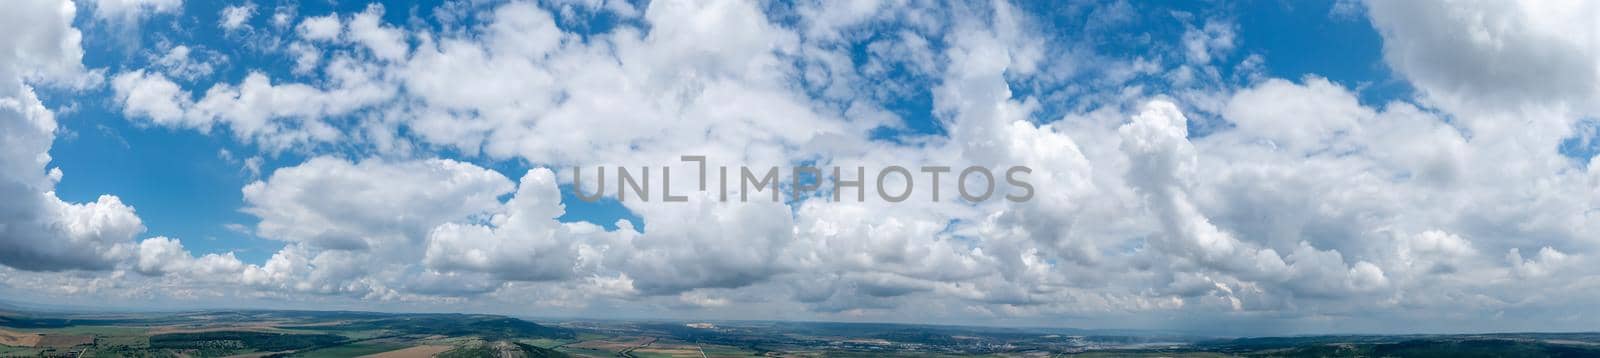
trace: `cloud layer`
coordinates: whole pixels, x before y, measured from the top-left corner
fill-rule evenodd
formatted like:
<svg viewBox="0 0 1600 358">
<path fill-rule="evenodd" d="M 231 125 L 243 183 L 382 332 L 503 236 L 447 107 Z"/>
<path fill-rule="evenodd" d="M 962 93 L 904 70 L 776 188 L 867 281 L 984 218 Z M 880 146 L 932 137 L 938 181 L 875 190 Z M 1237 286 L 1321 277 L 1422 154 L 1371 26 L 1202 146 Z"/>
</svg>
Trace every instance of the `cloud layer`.
<svg viewBox="0 0 1600 358">
<path fill-rule="evenodd" d="M 1489 317 L 1520 317 L 1467 329 L 1575 329 L 1592 316 L 1595 239 L 1600 233 L 1600 162 L 1559 150 L 1564 142 L 1593 143 L 1600 57 L 1593 45 L 1600 8 L 1580 2 L 1373 2 L 1363 10 L 1383 39 L 1383 62 L 1416 93 L 1375 104 L 1361 99 L 1361 89 L 1320 76 L 1272 78 L 1227 17 L 1180 13 L 1183 33 L 1150 45 L 1151 55 L 1098 54 L 1094 42 L 1122 35 L 1128 3 L 1058 9 L 1102 21 L 1073 29 L 1006 2 L 931 4 L 909 1 L 768 5 L 737 1 L 464 5 L 398 24 L 381 4 L 350 13 L 267 16 L 252 5 L 227 8 L 217 27 L 283 46 L 255 49 L 289 68 L 244 68 L 239 77 L 200 87 L 188 46 L 166 66 L 85 70 L 73 3 L 40 0 L 14 11 L 0 42 L 21 49 L 0 56 L 0 192 L 10 199 L 0 205 L 0 285 L 61 295 L 252 299 L 293 306 L 432 307 L 535 314 L 605 311 L 622 315 L 1025 323 L 1110 327 L 1188 327 L 1150 321 L 1176 317 L 1238 323 L 1241 331 L 1451 329 Z M 72 86 L 107 87 L 114 111 L 143 126 L 219 136 L 302 162 L 275 169 L 240 189 L 251 234 L 284 245 L 264 263 L 242 262 L 231 253 L 192 254 L 178 238 L 148 237 L 134 209 L 110 194 L 90 203 L 64 203 L 51 191 L 63 173 L 48 168 L 56 120 L 32 92 L 35 85 Z M 644 223 L 563 222 L 571 166 L 668 166 L 676 174 L 696 171 L 680 155 L 706 155 L 715 166 L 1030 166 L 1037 195 L 1029 202 L 940 200 L 833 202 L 827 196 L 721 203 L 691 180 L 673 181 L 673 192 L 692 193 L 688 203 L 622 201 Z M 98 2 L 94 16 L 136 18 L 177 8 L 165 2 Z M 494 167 L 507 161 L 533 167 L 510 176 Z M 585 19 L 614 19 L 609 27 L 574 27 Z M 917 99 L 926 100 L 925 114 L 904 110 Z M 945 194 L 956 194 L 954 179 L 940 182 Z"/>
</svg>

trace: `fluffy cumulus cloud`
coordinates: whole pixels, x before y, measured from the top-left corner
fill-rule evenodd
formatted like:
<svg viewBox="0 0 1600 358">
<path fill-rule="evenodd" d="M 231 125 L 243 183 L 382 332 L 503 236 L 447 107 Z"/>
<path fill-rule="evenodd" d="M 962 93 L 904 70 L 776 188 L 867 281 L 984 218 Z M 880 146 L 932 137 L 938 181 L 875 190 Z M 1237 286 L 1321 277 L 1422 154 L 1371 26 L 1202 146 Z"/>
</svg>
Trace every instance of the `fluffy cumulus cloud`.
<svg viewBox="0 0 1600 358">
<path fill-rule="evenodd" d="M 320 156 L 295 167 L 279 169 L 269 179 L 250 184 L 243 189 L 247 212 L 261 219 L 256 231 L 265 237 L 335 249 L 361 250 L 393 240 L 405 245 L 406 240 L 419 239 L 436 224 L 484 211 L 499 204 L 496 197 L 512 190 L 512 183 L 499 173 L 468 164 L 447 160 L 389 163 L 377 159 L 356 163 Z"/>
<path fill-rule="evenodd" d="M 229 31 L 234 31 L 250 27 L 248 23 L 256 14 L 257 8 L 255 4 L 247 2 L 245 3 L 226 7 L 221 11 L 218 26 L 223 29 Z"/>
<path fill-rule="evenodd" d="M 133 208 L 110 194 L 88 203 L 67 203 L 56 196 L 53 188 L 63 175 L 62 171 L 50 167 L 50 152 L 58 126 L 54 113 L 41 103 L 29 81 L 71 77 L 82 71 L 81 33 L 70 26 L 76 12 L 73 3 L 53 1 L 31 1 L 18 4 L 1 16 L 5 25 L 0 25 L 0 46 L 15 49 L 0 55 L 0 197 L 0 249 L 0 264 L 26 270 L 110 269 L 132 254 L 132 239 L 145 229 Z"/>
<path fill-rule="evenodd" d="M 6 45 L 31 50 L 0 54 L 1 191 L 10 199 L 0 204 L 0 283 L 65 293 L 48 270 L 103 270 L 110 273 L 72 275 L 69 281 L 108 296 L 152 286 L 188 295 L 413 307 L 447 303 L 487 311 L 548 312 L 553 308 L 669 315 L 680 310 L 742 319 L 783 311 L 810 318 L 1051 323 L 1068 316 L 1089 325 L 1124 326 L 1150 318 L 1189 316 L 1275 330 L 1286 319 L 1305 329 L 1382 329 L 1399 316 L 1419 328 L 1447 329 L 1464 319 L 1513 311 L 1535 322 L 1585 305 L 1600 293 L 1578 278 L 1593 274 L 1600 222 L 1600 162 L 1558 149 L 1566 142 L 1590 143 L 1600 87 L 1594 5 L 1587 2 L 1371 2 L 1364 12 L 1382 38 L 1383 62 L 1416 93 L 1372 102 L 1358 87 L 1316 74 L 1274 79 L 1229 18 L 1183 13 L 1162 17 L 1182 30 L 1166 39 L 1129 39 L 1114 31 L 1137 16 L 1126 3 L 1072 7 L 1059 16 L 1092 16 L 1090 25 L 1060 24 L 1006 2 L 931 4 L 899 1 L 777 5 L 728 0 L 546 5 L 516 2 L 442 8 L 401 23 L 380 4 L 345 13 L 273 12 L 273 27 L 249 28 L 257 7 L 248 3 L 224 9 L 218 24 L 283 46 L 251 49 L 287 68 L 243 68 L 234 77 L 211 80 L 212 67 L 191 60 L 191 46 L 173 46 L 148 68 L 114 68 L 105 81 L 114 111 L 141 125 L 207 133 L 295 160 L 242 187 L 243 213 L 255 219 L 249 233 L 283 245 L 264 262 L 243 262 L 231 253 L 194 254 L 175 238 L 134 239 L 144 230 L 132 207 L 110 195 L 90 203 L 64 203 L 51 192 L 62 173 L 48 168 L 55 122 L 28 86 L 83 72 L 72 3 L 29 1 L 0 38 Z M 960 200 L 953 172 L 936 185 L 943 197 L 885 203 L 868 184 L 863 202 L 820 196 L 721 202 L 717 190 L 702 191 L 681 155 L 704 155 L 717 166 L 1029 166 L 1034 198 L 1025 202 Z M 652 194 L 689 193 L 687 202 L 622 200 L 622 207 L 642 220 L 600 224 L 567 219 L 573 167 L 653 167 Z M 176 2 L 101 2 L 99 13 L 162 12 Z M 1159 53 L 1101 54 L 1097 43 L 1137 40 Z M 577 23 L 588 17 L 615 18 L 604 26 Z M 1020 194 L 1001 185 L 995 198 Z"/>
<path fill-rule="evenodd" d="M 1600 13 L 1600 5 L 1581 1 L 1536 2 L 1526 1 L 1499 2 L 1472 1 L 1460 4 L 1444 2 L 1369 3 L 1369 11 L 1373 23 L 1383 34 L 1386 61 L 1422 90 L 1426 99 L 1451 107 L 1485 105 L 1471 110 L 1512 109 L 1522 104 L 1565 102 L 1578 109 L 1594 111 L 1597 85 L 1600 81 L 1600 46 L 1594 41 L 1597 31 L 1588 19 Z"/>
<path fill-rule="evenodd" d="M 106 21 L 119 22 L 125 25 L 135 23 L 143 18 L 154 14 L 173 13 L 180 11 L 183 6 L 183 0 L 88 0 L 88 4 L 93 9 L 92 14 L 99 20 Z"/>
<path fill-rule="evenodd" d="M 571 244 L 580 233 L 565 230 L 555 219 L 563 213 L 553 175 L 548 169 L 539 169 L 524 176 L 515 196 L 506 203 L 504 212 L 494 217 L 488 225 L 478 225 L 450 223 L 436 227 L 430 234 L 423 262 L 429 267 L 437 270 L 492 273 L 502 277 L 527 280 L 555 280 L 571 277 L 578 257 Z"/>
</svg>

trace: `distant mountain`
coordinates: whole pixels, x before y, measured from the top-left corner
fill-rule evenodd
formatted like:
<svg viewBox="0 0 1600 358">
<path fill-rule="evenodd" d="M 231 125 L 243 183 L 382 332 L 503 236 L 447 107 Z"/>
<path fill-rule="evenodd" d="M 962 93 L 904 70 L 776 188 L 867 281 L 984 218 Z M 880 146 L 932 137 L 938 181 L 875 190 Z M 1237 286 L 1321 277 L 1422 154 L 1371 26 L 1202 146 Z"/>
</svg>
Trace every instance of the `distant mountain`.
<svg viewBox="0 0 1600 358">
<path fill-rule="evenodd" d="M 577 335 L 571 329 L 545 326 L 519 319 L 494 315 L 448 314 L 377 315 L 374 319 L 360 320 L 342 324 L 296 327 L 290 326 L 285 328 L 312 330 L 386 330 L 409 334 L 433 334 L 449 336 L 476 336 L 491 340 L 532 337 L 558 339 L 571 339 Z"/>
<path fill-rule="evenodd" d="M 1196 344 L 1190 350 L 1230 354 L 1257 355 L 1268 353 L 1273 356 L 1298 357 L 1595 357 L 1600 356 L 1600 333 L 1506 333 L 1500 334 L 1429 335 L 1361 335 L 1339 336 L 1265 337 L 1209 341 Z"/>
<path fill-rule="evenodd" d="M 61 313 L 59 314 L 72 313 L 116 313 L 139 312 L 151 312 L 154 310 L 142 309 L 110 308 L 99 306 L 92 306 L 30 302 L 12 300 L 0 299 L 0 312 L 7 312 L 23 314 Z"/>
<path fill-rule="evenodd" d="M 0 300 L 0 316 L 11 315 L 18 313 L 22 310 L 19 307 L 15 306 L 4 300 Z"/>
<path fill-rule="evenodd" d="M 496 315 L 468 314 L 415 314 L 338 311 L 215 310 L 171 313 L 129 314 L 116 313 L 96 314 L 49 312 L 24 309 L 0 310 L 0 327 L 39 329 L 68 327 L 78 325 L 118 325 L 149 326 L 179 324 L 244 325 L 259 322 L 306 322 L 306 324 L 285 324 L 280 328 L 310 331 L 326 331 L 379 330 L 405 334 L 481 337 L 488 340 L 502 340 L 516 338 L 572 339 L 577 335 L 571 329 L 546 326 L 520 319 Z"/>
</svg>

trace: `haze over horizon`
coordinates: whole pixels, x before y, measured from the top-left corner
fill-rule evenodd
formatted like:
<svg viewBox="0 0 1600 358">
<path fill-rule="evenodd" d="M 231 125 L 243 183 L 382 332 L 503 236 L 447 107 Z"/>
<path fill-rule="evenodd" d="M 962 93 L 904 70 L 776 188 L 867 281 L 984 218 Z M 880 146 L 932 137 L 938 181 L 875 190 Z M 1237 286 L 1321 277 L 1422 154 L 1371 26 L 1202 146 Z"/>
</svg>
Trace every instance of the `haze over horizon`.
<svg viewBox="0 0 1600 358">
<path fill-rule="evenodd" d="M 1027 2 L 902 0 L 821 2 L 551 0 L 382 2 L 303 0 L 21 0 L 0 17 L 0 105 L 0 298 L 21 303 L 128 309 L 238 308 L 486 313 L 541 317 L 779 320 L 1208 331 L 1224 335 L 1595 331 L 1600 286 L 1600 45 L 1600 1 L 1226 1 L 1162 4 L 1116 1 Z M 782 200 L 725 200 L 696 181 L 698 167 L 683 156 L 705 156 L 708 168 L 781 168 Z M 651 168 L 649 200 L 617 199 L 617 171 L 608 173 L 606 199 L 581 201 L 573 189 L 574 169 Z M 789 169 L 866 167 L 862 201 L 831 199 L 851 191 Z M 965 200 L 957 175 L 970 166 L 991 168 L 996 192 L 986 201 Z M 1007 168 L 1026 167 L 1030 198 L 1012 201 Z M 880 168 L 910 168 L 882 186 L 911 193 L 905 202 L 879 196 Z M 920 167 L 954 167 L 935 184 Z M 822 184 L 812 195 L 790 196 L 806 180 Z"/>
</svg>

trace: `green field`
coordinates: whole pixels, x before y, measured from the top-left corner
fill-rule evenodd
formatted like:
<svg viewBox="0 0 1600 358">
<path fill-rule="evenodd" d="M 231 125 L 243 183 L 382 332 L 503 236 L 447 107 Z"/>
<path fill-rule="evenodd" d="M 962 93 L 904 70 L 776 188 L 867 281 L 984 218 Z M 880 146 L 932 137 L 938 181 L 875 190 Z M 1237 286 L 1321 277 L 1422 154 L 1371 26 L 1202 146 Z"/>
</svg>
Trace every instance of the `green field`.
<svg viewBox="0 0 1600 358">
<path fill-rule="evenodd" d="M 0 316 L 0 327 L 22 334 L 42 333 L 56 345 L 83 343 L 92 335 L 92 344 L 56 349 L 0 346 L 0 357 L 64 355 L 83 348 L 87 357 L 220 357 L 239 354 L 287 353 L 295 357 L 352 357 L 392 351 L 419 345 L 446 345 L 445 357 L 560 357 L 564 356 L 660 358 L 676 352 L 679 356 L 746 357 L 763 355 L 846 357 L 1065 356 L 1104 357 L 1441 357 L 1483 356 L 1556 357 L 1600 357 L 1600 333 L 1515 333 L 1451 335 L 1365 335 L 1222 338 L 1179 335 L 1091 335 L 1075 330 L 814 322 L 775 324 L 767 322 L 720 322 L 712 329 L 674 322 L 569 321 L 541 324 L 504 316 L 453 314 L 404 314 L 297 311 L 212 311 L 169 314 L 97 316 Z M 573 347 L 574 342 L 607 340 L 594 348 Z"/>
<path fill-rule="evenodd" d="M 16 347 L 0 345 L 0 356 L 32 356 L 37 355 L 42 351 L 41 349 L 22 347 Z"/>
<path fill-rule="evenodd" d="M 578 342 L 574 340 L 541 338 L 536 339 L 522 339 L 517 341 L 519 342 L 542 348 L 549 348 L 573 342 Z"/>
<path fill-rule="evenodd" d="M 291 357 L 324 358 L 353 357 L 378 353 L 401 349 L 409 347 L 409 345 L 390 343 L 355 343 L 314 350 L 291 355 Z"/>
<path fill-rule="evenodd" d="M 594 357 L 613 357 L 617 356 L 617 353 L 611 351 L 595 349 L 568 347 L 563 347 L 555 349 L 558 351 L 575 355 Z"/>
<path fill-rule="evenodd" d="M 114 335 L 112 336 L 99 336 L 96 338 L 95 345 L 105 347 L 120 347 L 141 348 L 149 346 L 149 340 L 147 336 L 137 335 Z"/>
<path fill-rule="evenodd" d="M 760 356 L 755 352 L 735 347 L 708 345 L 702 345 L 701 348 L 707 356 L 720 356 L 724 357 L 737 356 Z"/>
<path fill-rule="evenodd" d="M 282 328 L 274 327 L 265 331 L 276 333 L 299 334 L 331 334 L 343 336 L 350 339 L 355 340 L 374 338 L 392 334 L 391 332 L 383 330 L 340 330 L 287 328 Z"/>
<path fill-rule="evenodd" d="M 1089 352 L 1073 355 L 1073 357 L 1091 357 L 1098 358 L 1103 357 L 1107 358 L 1114 357 L 1149 357 L 1153 358 L 1158 357 L 1189 358 L 1210 358 L 1233 357 L 1233 355 L 1228 355 L 1219 353 L 1205 352 L 1144 352 L 1122 351 L 1115 351 L 1113 352 Z"/>
<path fill-rule="evenodd" d="M 147 328 L 115 326 L 69 326 L 71 327 L 53 328 L 37 329 L 31 330 L 38 333 L 53 334 L 91 335 L 100 336 L 141 336 L 148 330 Z"/>
</svg>

